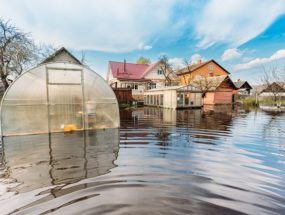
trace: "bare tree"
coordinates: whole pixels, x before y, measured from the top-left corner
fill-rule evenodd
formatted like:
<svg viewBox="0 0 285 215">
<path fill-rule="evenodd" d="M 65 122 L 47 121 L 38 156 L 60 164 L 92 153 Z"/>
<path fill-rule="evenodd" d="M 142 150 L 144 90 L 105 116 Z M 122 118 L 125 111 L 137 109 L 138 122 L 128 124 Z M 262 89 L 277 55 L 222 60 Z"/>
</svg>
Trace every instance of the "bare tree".
<svg viewBox="0 0 285 215">
<path fill-rule="evenodd" d="M 36 51 L 36 55 L 34 59 L 32 60 L 36 61 L 34 63 L 35 65 L 40 63 L 47 58 L 52 54 L 56 52 L 56 51 L 60 48 L 50 44 L 45 44 L 43 43 L 38 45 Z"/>
<path fill-rule="evenodd" d="M 0 77 L 5 89 L 7 89 L 9 85 L 7 78 L 10 75 L 17 76 L 21 74 L 33 61 L 35 59 L 36 47 L 34 43 L 30 38 L 29 34 L 24 33 L 11 24 L 7 21 L 0 19 Z"/>
<path fill-rule="evenodd" d="M 148 58 L 146 58 L 142 56 L 140 56 L 136 61 L 137 64 L 151 64 L 151 60 Z"/>
<path fill-rule="evenodd" d="M 204 98 L 205 97 L 207 92 L 216 91 L 216 90 L 225 78 L 226 77 L 211 77 L 204 75 L 202 75 L 202 76 L 194 78 L 191 84 L 193 86 L 197 89 L 202 92 L 202 98 Z"/>
<path fill-rule="evenodd" d="M 184 59 L 184 62 L 185 68 L 183 68 L 183 70 L 180 74 L 182 77 L 183 82 L 187 85 L 187 90 L 189 86 L 195 87 L 198 90 L 202 92 L 202 96 L 203 98 L 205 97 L 207 92 L 214 91 L 220 85 L 222 80 L 224 80 L 225 77 L 211 77 L 208 75 L 202 75 L 202 74 L 194 76 L 192 73 L 191 69 L 191 65 L 187 59 Z"/>
<path fill-rule="evenodd" d="M 165 84 L 166 86 L 170 86 L 177 83 L 177 77 L 173 69 L 171 64 L 170 64 L 168 59 L 166 55 L 164 55 L 160 57 L 159 62 L 159 68 L 162 72 L 165 78 Z"/>
<path fill-rule="evenodd" d="M 274 105 L 277 105 L 278 98 L 282 95 L 280 94 L 285 92 L 285 79 L 284 70 L 282 71 L 278 70 L 276 66 L 271 67 L 269 68 L 265 68 L 265 66 L 263 66 L 263 74 L 260 79 L 265 88 L 262 92 L 269 93 L 272 95 L 274 101 Z"/>
<path fill-rule="evenodd" d="M 188 86 L 189 86 L 191 82 L 192 82 L 194 77 L 193 76 L 191 73 L 191 65 L 187 59 L 185 57 L 184 61 L 184 65 L 185 67 L 181 70 L 180 77 L 181 75 L 184 83 L 185 84 Z"/>
</svg>

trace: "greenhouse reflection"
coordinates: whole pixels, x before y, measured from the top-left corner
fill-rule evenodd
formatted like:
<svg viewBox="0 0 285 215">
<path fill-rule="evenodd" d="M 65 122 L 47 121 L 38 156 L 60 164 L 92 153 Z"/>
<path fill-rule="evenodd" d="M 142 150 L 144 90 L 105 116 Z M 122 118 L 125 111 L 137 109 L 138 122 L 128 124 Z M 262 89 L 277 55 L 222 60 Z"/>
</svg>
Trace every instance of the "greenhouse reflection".
<svg viewBox="0 0 285 215">
<path fill-rule="evenodd" d="M 105 129 L 107 130 L 87 131 L 83 131 L 65 134 L 63 133 L 56 133 L 48 135 L 32 135 L 8 137 L 4 138 L 4 159 L 8 176 L 21 184 L 15 188 L 16 191 L 23 192 L 47 186 L 73 183 L 82 179 L 98 176 L 106 173 L 115 166 L 114 161 L 117 159 L 119 147 L 119 129 Z"/>
</svg>

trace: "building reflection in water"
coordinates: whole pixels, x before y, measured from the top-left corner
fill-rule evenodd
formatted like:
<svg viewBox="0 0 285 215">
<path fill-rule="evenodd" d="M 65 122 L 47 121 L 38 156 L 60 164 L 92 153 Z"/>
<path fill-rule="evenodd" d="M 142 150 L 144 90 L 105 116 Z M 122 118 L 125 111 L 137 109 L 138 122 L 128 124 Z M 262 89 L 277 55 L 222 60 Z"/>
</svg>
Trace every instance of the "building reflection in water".
<svg viewBox="0 0 285 215">
<path fill-rule="evenodd" d="M 158 142 L 155 144 L 164 147 L 175 144 L 179 138 L 184 141 L 183 137 L 188 144 L 215 144 L 226 137 L 231 135 L 231 126 L 235 117 L 240 114 L 237 108 L 234 109 L 231 105 L 221 105 L 219 106 L 206 106 L 201 109 L 182 109 L 178 110 L 153 107 L 145 107 L 139 108 L 134 111 L 131 110 L 121 111 L 121 144 L 153 144 L 154 139 Z M 245 115 L 248 113 L 242 113 Z"/>
<path fill-rule="evenodd" d="M 153 107 L 145 107 L 137 109 L 134 111 L 121 111 L 121 128 L 133 128 L 137 127 L 141 128 L 156 127 L 166 126 L 173 127 L 189 127 L 205 129 L 223 130 L 227 130 L 228 125 L 232 122 L 232 119 L 237 115 L 237 110 L 232 108 L 232 106 L 223 106 L 207 106 L 200 109 L 184 109 L 178 110 Z"/>
<path fill-rule="evenodd" d="M 40 135 L 18 136 L 4 138 L 4 160 L 8 177 L 16 180 L 20 185 L 14 189 L 18 192 L 23 192 L 52 185 L 57 185 L 73 183 L 83 179 L 98 176 L 106 173 L 115 166 L 114 161 L 117 159 L 119 147 L 119 129 L 106 129 L 108 130 L 86 131 L 65 134 L 63 133 L 55 133 L 48 135 Z"/>
</svg>

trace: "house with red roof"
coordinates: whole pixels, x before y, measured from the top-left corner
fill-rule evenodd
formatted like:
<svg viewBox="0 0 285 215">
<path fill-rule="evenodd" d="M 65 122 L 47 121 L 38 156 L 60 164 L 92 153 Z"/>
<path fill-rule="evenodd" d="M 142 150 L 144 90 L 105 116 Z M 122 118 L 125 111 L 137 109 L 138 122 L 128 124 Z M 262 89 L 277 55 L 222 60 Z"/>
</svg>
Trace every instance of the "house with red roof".
<svg viewBox="0 0 285 215">
<path fill-rule="evenodd" d="M 160 60 L 152 64 L 145 64 L 127 63 L 126 61 L 122 62 L 109 61 L 107 76 L 107 83 L 114 88 L 132 88 L 132 93 L 133 99 L 138 100 L 143 100 L 143 94 L 145 90 L 150 89 L 164 87 L 166 84 L 165 72 L 162 67 Z"/>
</svg>

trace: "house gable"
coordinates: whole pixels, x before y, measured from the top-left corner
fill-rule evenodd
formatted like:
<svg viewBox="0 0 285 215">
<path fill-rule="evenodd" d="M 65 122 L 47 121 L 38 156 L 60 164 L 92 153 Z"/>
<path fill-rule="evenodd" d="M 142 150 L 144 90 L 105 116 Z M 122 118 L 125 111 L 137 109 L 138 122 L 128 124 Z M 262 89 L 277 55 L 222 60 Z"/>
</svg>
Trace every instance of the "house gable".
<svg viewBox="0 0 285 215">
<path fill-rule="evenodd" d="M 215 61 L 213 60 L 208 61 L 203 63 L 193 65 L 188 68 L 184 68 L 176 73 L 179 78 L 179 83 L 182 84 L 188 84 L 184 82 L 186 82 L 190 80 L 190 76 L 191 78 L 195 78 L 197 76 L 203 76 L 203 77 L 207 76 L 211 77 L 220 76 L 228 76 L 230 73 L 224 68 Z"/>
<path fill-rule="evenodd" d="M 239 89 L 252 89 L 252 88 L 247 81 L 238 81 L 234 82 L 234 83 L 238 90 Z"/>
<path fill-rule="evenodd" d="M 161 71 L 160 67 L 160 63 L 156 62 L 158 63 L 155 63 L 150 69 L 149 67 L 147 71 L 146 71 L 144 75 L 144 79 L 153 80 L 165 80 L 165 77 L 163 73 L 158 71 Z"/>
<path fill-rule="evenodd" d="M 232 91 L 237 89 L 235 85 L 229 77 L 226 77 L 217 88 L 216 91 Z"/>
<path fill-rule="evenodd" d="M 43 64 L 53 62 L 66 62 L 76 64 L 82 65 L 82 63 L 75 57 L 66 49 L 63 47 L 62 47 L 53 54 L 51 55 L 39 64 Z"/>
</svg>

